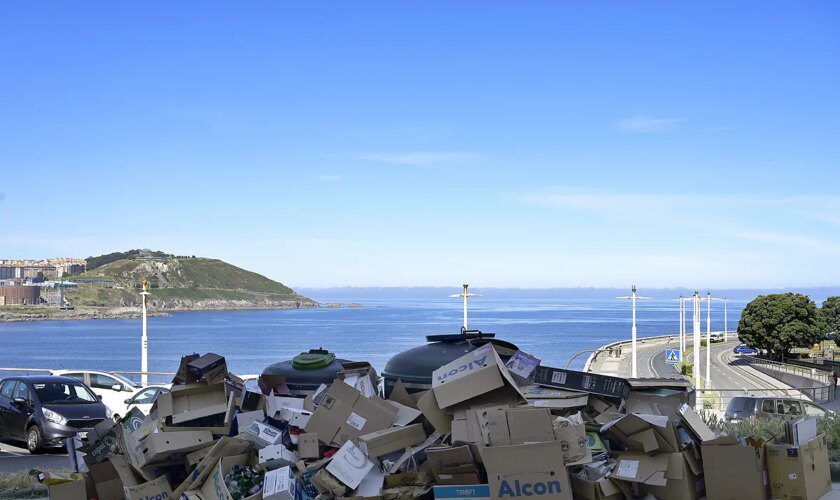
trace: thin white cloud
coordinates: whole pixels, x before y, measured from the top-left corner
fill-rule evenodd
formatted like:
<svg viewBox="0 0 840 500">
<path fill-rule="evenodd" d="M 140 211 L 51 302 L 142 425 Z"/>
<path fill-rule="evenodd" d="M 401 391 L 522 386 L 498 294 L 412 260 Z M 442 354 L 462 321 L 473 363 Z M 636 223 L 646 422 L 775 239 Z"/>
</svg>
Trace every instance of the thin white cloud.
<svg viewBox="0 0 840 500">
<path fill-rule="evenodd" d="M 637 115 L 619 120 L 615 123 L 615 127 L 622 131 L 632 133 L 659 133 L 673 131 L 682 123 L 687 119 L 680 117 L 656 117 L 645 115 Z"/>
<path fill-rule="evenodd" d="M 318 175 L 318 179 L 325 182 L 333 182 L 342 179 L 342 175 L 328 174 Z"/>
<path fill-rule="evenodd" d="M 471 153 L 459 152 L 380 152 L 364 153 L 356 156 L 355 159 L 359 160 L 407 166 L 425 167 L 445 165 L 460 165 L 470 163 L 478 159 L 477 155 Z"/>
</svg>

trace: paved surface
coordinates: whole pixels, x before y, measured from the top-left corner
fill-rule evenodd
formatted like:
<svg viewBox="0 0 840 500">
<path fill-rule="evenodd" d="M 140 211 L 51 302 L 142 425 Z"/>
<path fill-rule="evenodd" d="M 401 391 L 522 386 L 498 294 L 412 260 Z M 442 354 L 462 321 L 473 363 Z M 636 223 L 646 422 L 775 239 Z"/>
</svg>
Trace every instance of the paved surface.
<svg viewBox="0 0 840 500">
<path fill-rule="evenodd" d="M 44 454 L 38 455 L 30 455 L 25 448 L 19 448 L 23 443 L 4 442 L 0 442 L 0 472 L 24 472 L 34 469 L 67 470 L 70 466 L 70 460 L 65 450 L 61 449 L 50 450 Z"/>
</svg>

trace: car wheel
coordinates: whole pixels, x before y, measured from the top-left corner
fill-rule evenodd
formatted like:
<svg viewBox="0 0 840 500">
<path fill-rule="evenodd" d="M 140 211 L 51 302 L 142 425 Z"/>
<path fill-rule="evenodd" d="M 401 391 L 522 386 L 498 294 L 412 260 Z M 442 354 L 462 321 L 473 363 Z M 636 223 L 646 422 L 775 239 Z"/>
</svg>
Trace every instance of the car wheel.
<svg viewBox="0 0 840 500">
<path fill-rule="evenodd" d="M 27 440 L 26 442 L 28 451 L 32 454 L 37 454 L 43 452 L 43 437 L 40 428 L 36 425 L 32 425 L 29 429 L 27 433 Z"/>
</svg>

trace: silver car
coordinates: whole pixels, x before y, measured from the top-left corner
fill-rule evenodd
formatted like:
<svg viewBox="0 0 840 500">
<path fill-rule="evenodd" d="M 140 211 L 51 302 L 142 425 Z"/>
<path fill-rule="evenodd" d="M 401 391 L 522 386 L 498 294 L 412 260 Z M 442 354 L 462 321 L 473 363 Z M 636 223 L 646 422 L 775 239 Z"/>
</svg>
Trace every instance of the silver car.
<svg viewBox="0 0 840 500">
<path fill-rule="evenodd" d="M 810 401 L 779 397 L 749 396 L 738 396 L 732 398 L 727 407 L 725 413 L 727 420 L 740 420 L 754 418 L 773 418 L 794 419 L 804 417 L 824 417 L 829 411 Z"/>
</svg>

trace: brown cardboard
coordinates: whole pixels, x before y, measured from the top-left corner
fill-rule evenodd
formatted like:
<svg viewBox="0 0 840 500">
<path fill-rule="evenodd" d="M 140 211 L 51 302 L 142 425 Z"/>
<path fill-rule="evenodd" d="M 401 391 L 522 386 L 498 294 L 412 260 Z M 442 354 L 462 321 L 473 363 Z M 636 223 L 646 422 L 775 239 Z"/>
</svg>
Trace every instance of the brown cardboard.
<svg viewBox="0 0 840 500">
<path fill-rule="evenodd" d="M 623 492 L 613 480 L 608 477 L 601 478 L 595 481 L 591 481 L 576 475 L 571 475 L 570 478 L 572 491 L 575 499 L 584 500 L 623 500 L 624 496 Z"/>
<path fill-rule="evenodd" d="M 769 496 L 769 485 L 766 456 L 763 441 L 742 444 L 737 438 L 726 436 L 716 440 L 703 443 L 701 447 L 704 476 L 713 480 L 706 480 L 706 490 L 708 498 L 724 500 L 766 500 Z"/>
<path fill-rule="evenodd" d="M 417 402 L 417 407 L 422 411 L 423 415 L 436 431 L 442 435 L 450 434 L 453 431 L 452 426 L 452 417 L 449 412 L 442 410 L 438 404 L 434 393 L 431 389 L 421 395 Z"/>
<path fill-rule="evenodd" d="M 133 486 L 124 486 L 125 500 L 147 500 L 150 498 L 154 499 L 159 498 L 163 499 L 172 498 L 173 494 L 170 485 L 165 475 L 148 482 Z"/>
<path fill-rule="evenodd" d="M 554 441 L 554 437 L 551 412 L 546 408 L 527 408 L 512 408 L 506 410 L 508 427 L 510 432 L 510 444 L 513 445 L 523 444 L 531 442 L 539 442 Z"/>
<path fill-rule="evenodd" d="M 199 463 L 203 458 L 209 454 L 215 444 L 216 443 L 212 443 L 212 445 L 194 451 L 187 454 L 185 458 L 188 470 L 191 469 Z"/>
<path fill-rule="evenodd" d="M 690 450 L 680 453 L 659 453 L 653 456 L 638 452 L 623 452 L 617 454 L 617 464 L 611 475 L 613 479 L 640 484 L 642 492 L 651 493 L 657 498 L 679 500 L 696 500 L 702 492 L 702 471 L 699 463 L 693 460 Z"/>
<path fill-rule="evenodd" d="M 765 445 L 771 494 L 775 498 L 814 500 L 819 498 L 831 489 L 831 480 L 828 466 L 827 443 L 825 435 L 821 434 L 815 438 L 798 446 L 784 443 L 776 444 L 769 443 Z"/>
<path fill-rule="evenodd" d="M 227 413 L 228 407 L 228 401 L 225 395 L 224 384 L 211 384 L 196 383 L 192 384 L 173 386 L 170 392 L 159 395 L 157 399 L 158 418 L 171 417 L 172 424 L 176 424 L 212 415 Z"/>
<path fill-rule="evenodd" d="M 300 457 L 304 459 L 314 459 L 319 458 L 320 455 L 318 438 L 316 433 L 304 433 L 300 434 L 298 448 Z"/>
<path fill-rule="evenodd" d="M 87 500 L 88 496 L 87 495 L 85 480 L 77 480 L 75 481 L 71 481 L 48 485 L 48 491 L 50 500 Z"/>
<path fill-rule="evenodd" d="M 313 432 L 317 434 L 320 440 L 326 444 L 342 445 L 349 440 L 356 440 L 359 435 L 390 427 L 398 410 L 383 399 L 376 396 L 368 398 L 363 397 L 359 391 L 341 381 L 336 381 L 327 390 L 315 412 L 309 419 L 306 425 L 307 432 Z"/>
<path fill-rule="evenodd" d="M 426 435 L 421 424 L 414 424 L 404 427 L 393 427 L 362 435 L 358 439 L 359 448 L 369 457 L 379 457 L 420 443 L 426 439 Z"/>
<path fill-rule="evenodd" d="M 481 482 L 475 460 L 468 445 L 460 446 L 428 448 L 426 452 L 428 466 L 434 477 L 436 484 L 443 485 L 480 484 Z"/>
<path fill-rule="evenodd" d="M 118 472 L 111 461 L 105 461 L 97 464 L 92 464 L 88 466 L 90 477 L 93 481 L 98 500 L 120 500 L 123 496 L 123 485 Z"/>
<path fill-rule="evenodd" d="M 587 463 L 592 461 L 591 451 L 588 446 L 588 438 L 585 426 L 579 414 L 573 415 L 568 418 L 562 417 L 556 417 L 553 421 L 553 430 L 554 440 L 560 442 L 562 448 L 564 453 L 564 461 L 567 465 Z"/>
<path fill-rule="evenodd" d="M 463 412 L 468 415 L 466 422 L 467 432 L 471 443 L 481 446 L 504 446 L 512 444 L 510 429 L 508 423 L 508 415 L 504 406 L 498 406 L 494 407 L 482 408 Z M 476 424 L 473 424 L 472 416 L 475 415 Z M 453 441 L 455 438 L 455 433 L 453 429 Z"/>
<path fill-rule="evenodd" d="M 225 456 L 221 457 L 214 468 L 201 487 L 201 498 L 205 500 L 234 500 L 225 483 L 224 478 L 227 473 L 236 465 L 244 465 L 249 463 L 250 459 L 250 454 L 239 454 L 241 455 Z M 258 500 L 262 498 L 262 489 L 259 493 L 244 498 L 241 500 Z"/>
<path fill-rule="evenodd" d="M 127 458 L 123 455 L 109 455 L 108 460 L 112 465 L 117 473 L 121 481 L 124 486 L 135 486 L 141 484 L 145 481 L 135 470 L 130 464 Z"/>
<path fill-rule="evenodd" d="M 630 451 L 641 451 L 647 453 L 657 452 L 668 453 L 679 452 L 681 447 L 674 427 L 667 416 L 642 414 L 631 414 L 622 416 L 615 420 L 604 425 L 601 429 L 601 434 L 624 443 Z"/>
<path fill-rule="evenodd" d="M 211 432 L 207 431 L 183 431 L 179 432 L 163 432 L 150 434 L 141 443 L 143 458 L 142 466 L 164 460 L 174 453 L 181 453 L 185 454 L 201 448 L 207 447 L 213 445 L 213 438 Z"/>
<path fill-rule="evenodd" d="M 418 410 L 416 402 L 411 396 L 400 379 L 397 379 L 387 399 Z"/>
<path fill-rule="evenodd" d="M 589 394 L 578 392 L 533 385 L 529 385 L 522 388 L 523 393 L 531 406 L 539 408 L 564 409 L 583 407 L 587 405 L 589 401 Z"/>
<path fill-rule="evenodd" d="M 515 398 L 522 402 L 526 401 L 524 396 L 499 357 L 492 344 L 487 344 L 449 363 L 434 371 L 432 375 L 432 389 L 440 408 L 444 409 L 479 396 L 486 395 L 492 398 L 496 398 L 502 395 Z"/>
<path fill-rule="evenodd" d="M 481 448 L 480 452 L 487 472 L 487 479 L 490 486 L 491 498 L 498 499 L 512 497 L 537 495 L 541 498 L 556 500 L 573 500 L 568 474 L 563 461 L 563 454 L 560 443 L 553 441 L 540 443 Z"/>
<path fill-rule="evenodd" d="M 216 441 L 208 453 L 197 465 L 195 469 L 185 481 L 173 491 L 174 498 L 179 498 L 182 493 L 187 490 L 193 490 L 201 487 L 214 468 L 221 457 L 235 455 L 244 453 L 248 451 L 252 448 L 252 443 L 246 440 L 232 437 L 225 436 Z"/>
</svg>

